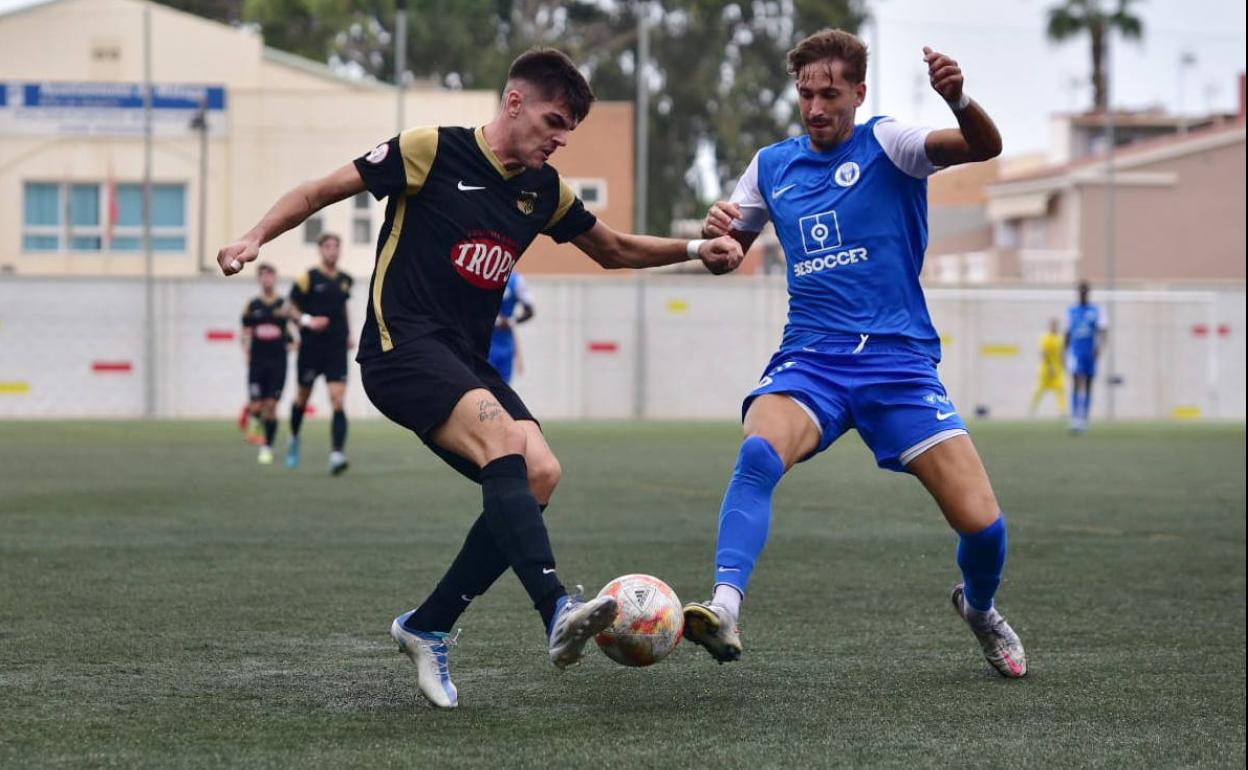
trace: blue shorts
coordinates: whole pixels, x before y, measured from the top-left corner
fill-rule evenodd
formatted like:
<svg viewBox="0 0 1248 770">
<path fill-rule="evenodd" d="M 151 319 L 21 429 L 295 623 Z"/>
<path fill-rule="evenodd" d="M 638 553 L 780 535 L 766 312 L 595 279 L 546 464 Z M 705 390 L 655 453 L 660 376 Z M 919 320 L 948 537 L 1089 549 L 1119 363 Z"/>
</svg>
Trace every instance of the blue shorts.
<svg viewBox="0 0 1248 770">
<path fill-rule="evenodd" d="M 501 341 L 496 337 L 492 343 L 488 357 L 489 362 L 498 372 L 504 382 L 510 383 L 512 377 L 515 354 L 515 346 L 512 340 Z"/>
<path fill-rule="evenodd" d="M 856 428 L 882 468 L 901 472 L 916 457 L 945 440 L 968 433 L 965 423 L 957 412 L 937 374 L 935 360 L 902 342 L 870 339 L 863 344 L 856 340 L 781 350 L 771 359 L 759 386 L 746 397 L 742 409 L 743 418 L 754 398 L 766 394 L 787 394 L 806 410 L 822 434 L 816 453 L 823 451 L 850 428 Z"/>
<path fill-rule="evenodd" d="M 1072 374 L 1085 376 L 1092 379 L 1096 373 L 1096 356 L 1093 350 L 1081 351 L 1072 349 L 1069 355 L 1068 368 Z"/>
</svg>

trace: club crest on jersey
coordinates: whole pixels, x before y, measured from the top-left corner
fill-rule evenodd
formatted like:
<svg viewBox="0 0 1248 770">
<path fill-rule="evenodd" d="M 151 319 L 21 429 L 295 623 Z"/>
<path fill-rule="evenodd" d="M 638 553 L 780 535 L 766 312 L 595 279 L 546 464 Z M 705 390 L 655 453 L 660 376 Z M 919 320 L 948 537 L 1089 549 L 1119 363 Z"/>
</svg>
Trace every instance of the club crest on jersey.
<svg viewBox="0 0 1248 770">
<path fill-rule="evenodd" d="M 371 164 L 375 165 L 380 163 L 387 157 L 389 149 L 389 143 L 385 142 L 377 145 L 365 156 L 365 160 Z"/>
<path fill-rule="evenodd" d="M 538 196 L 536 192 L 525 191 L 521 191 L 519 196 L 516 201 L 517 208 L 526 216 L 533 214 L 535 210 Z"/>
<path fill-rule="evenodd" d="M 469 233 L 469 237 L 454 244 L 449 255 L 453 266 L 460 276 L 477 288 L 486 289 L 500 289 L 504 287 L 517 261 L 518 249 L 499 233 L 478 231 Z"/>
<path fill-rule="evenodd" d="M 835 182 L 842 187 L 849 187 L 855 184 L 859 179 L 861 172 L 860 166 L 855 161 L 847 161 L 839 166 L 836 170 L 834 176 Z"/>
</svg>

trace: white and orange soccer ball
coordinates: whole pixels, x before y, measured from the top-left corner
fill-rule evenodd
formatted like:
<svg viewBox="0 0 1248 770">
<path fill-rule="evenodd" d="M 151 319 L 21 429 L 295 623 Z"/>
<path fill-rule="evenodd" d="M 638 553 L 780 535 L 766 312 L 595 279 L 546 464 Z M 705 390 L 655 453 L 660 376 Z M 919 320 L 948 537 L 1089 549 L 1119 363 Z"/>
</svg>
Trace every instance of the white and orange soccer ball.
<svg viewBox="0 0 1248 770">
<path fill-rule="evenodd" d="M 663 581 L 650 575 L 630 574 L 612 580 L 600 592 L 598 597 L 611 596 L 616 599 L 618 610 L 614 623 L 595 637 L 597 644 L 608 657 L 620 664 L 635 667 L 644 667 L 658 662 L 671 653 L 682 637 L 684 623 L 682 606 L 675 592 Z"/>
</svg>

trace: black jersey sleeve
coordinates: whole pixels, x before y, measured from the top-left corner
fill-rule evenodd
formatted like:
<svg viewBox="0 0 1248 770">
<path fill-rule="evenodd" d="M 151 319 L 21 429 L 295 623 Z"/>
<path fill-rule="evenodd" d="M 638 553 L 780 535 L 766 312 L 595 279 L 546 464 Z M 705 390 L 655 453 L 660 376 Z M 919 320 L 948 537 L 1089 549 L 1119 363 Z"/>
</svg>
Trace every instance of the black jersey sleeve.
<svg viewBox="0 0 1248 770">
<path fill-rule="evenodd" d="M 583 203 L 566 182 L 559 179 L 559 204 L 543 232 L 558 243 L 566 243 L 591 229 L 597 222 L 596 217 L 585 209 Z"/>
<path fill-rule="evenodd" d="M 299 308 L 301 313 L 305 311 L 305 298 L 310 288 L 311 279 L 310 273 L 305 271 L 294 282 L 291 287 L 289 295 L 289 301 L 295 306 Z"/>
<path fill-rule="evenodd" d="M 379 200 L 397 194 L 413 195 L 419 191 L 427 178 L 437 151 L 439 129 L 435 127 L 409 129 L 383 143 L 379 144 L 366 154 L 354 160 L 354 164 L 361 176 L 369 193 Z"/>
<path fill-rule="evenodd" d="M 249 327 L 253 325 L 252 315 L 251 310 L 253 302 L 249 301 L 244 306 L 241 316 L 241 325 L 244 327 Z"/>
</svg>

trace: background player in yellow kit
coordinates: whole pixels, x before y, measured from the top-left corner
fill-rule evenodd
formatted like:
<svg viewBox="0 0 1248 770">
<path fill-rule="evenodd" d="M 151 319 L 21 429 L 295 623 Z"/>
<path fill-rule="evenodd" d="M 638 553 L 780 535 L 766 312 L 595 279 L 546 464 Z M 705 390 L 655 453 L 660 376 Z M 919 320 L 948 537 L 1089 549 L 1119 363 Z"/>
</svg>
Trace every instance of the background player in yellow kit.
<svg viewBox="0 0 1248 770">
<path fill-rule="evenodd" d="M 1066 407 L 1064 354 L 1065 342 L 1060 330 L 1060 321 L 1055 318 L 1049 320 L 1049 329 L 1041 338 L 1040 344 L 1041 360 L 1038 385 L 1033 396 L 1029 410 L 1029 415 L 1034 415 L 1045 393 L 1051 391 L 1055 393 L 1061 415 L 1065 417 Z"/>
</svg>

